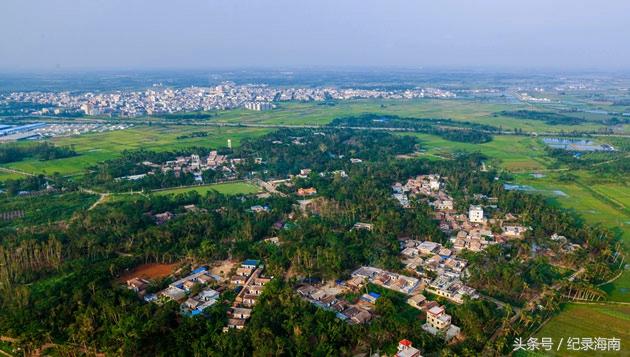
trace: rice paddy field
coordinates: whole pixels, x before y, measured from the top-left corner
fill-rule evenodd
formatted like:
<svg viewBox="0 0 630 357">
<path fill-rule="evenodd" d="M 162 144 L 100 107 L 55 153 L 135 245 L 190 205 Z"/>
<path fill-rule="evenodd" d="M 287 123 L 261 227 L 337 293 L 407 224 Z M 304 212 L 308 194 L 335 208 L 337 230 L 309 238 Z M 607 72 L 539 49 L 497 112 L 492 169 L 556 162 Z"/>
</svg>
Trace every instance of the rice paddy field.
<svg viewBox="0 0 630 357">
<path fill-rule="evenodd" d="M 225 195 L 232 195 L 251 194 L 260 192 L 260 190 L 257 186 L 243 182 L 235 182 L 233 183 L 223 183 L 206 185 L 194 186 L 195 187 L 178 188 L 156 191 L 153 194 L 161 195 L 178 194 L 194 191 L 203 196 L 208 192 L 215 191 Z"/>
<path fill-rule="evenodd" d="M 571 172 L 577 175 L 577 179 L 569 182 L 561 181 L 559 172 L 551 172 L 542 177 L 536 178 L 530 174 L 524 174 L 516 175 L 516 182 L 521 185 L 529 186 L 563 207 L 575 210 L 589 223 L 598 223 L 618 231 L 623 239 L 626 256 L 628 256 L 630 251 L 630 182 L 626 180 L 606 180 L 585 172 Z M 621 277 L 612 283 L 601 287 L 610 294 L 608 300 L 630 302 L 630 271 L 626 270 Z"/>
<path fill-rule="evenodd" d="M 491 142 L 480 144 L 475 144 L 449 141 L 433 135 L 423 134 L 410 134 L 419 138 L 423 150 L 425 155 L 438 157 L 447 156 L 456 151 L 480 152 L 490 158 L 489 164 L 497 166 L 508 170 L 512 172 L 527 172 L 546 169 L 548 165 L 552 164 L 552 160 L 546 156 L 543 144 L 536 138 L 532 137 L 514 136 L 504 135 L 496 136 Z"/>
<path fill-rule="evenodd" d="M 320 103 L 280 103 L 278 108 L 271 111 L 264 112 L 248 111 L 243 109 L 215 112 L 216 116 L 212 118 L 213 121 L 273 124 L 325 124 L 338 117 L 359 115 L 368 113 L 388 115 L 396 115 L 404 117 L 449 119 L 492 125 L 506 129 L 520 128 L 526 131 L 583 131 L 597 130 L 603 126 L 596 121 L 606 117 L 602 115 L 580 113 L 580 116 L 590 121 L 579 126 L 563 125 L 549 125 L 540 121 L 521 119 L 494 114 L 501 111 L 544 109 L 536 105 L 521 103 L 512 104 L 488 103 L 481 103 L 477 101 L 460 99 L 451 100 L 439 99 L 389 100 L 372 99 L 374 100 L 351 100 L 338 102 L 333 105 L 327 105 Z"/>
<path fill-rule="evenodd" d="M 155 125 L 151 126 L 138 126 L 128 129 L 103 133 L 94 133 L 77 136 L 58 138 L 50 140 L 57 145 L 64 146 L 73 146 L 79 155 L 74 157 L 47 161 L 32 159 L 2 165 L 9 168 L 31 173 L 51 174 L 58 172 L 63 175 L 81 175 L 86 168 L 95 164 L 118 156 L 122 151 L 142 149 L 161 151 L 176 150 L 196 146 L 217 148 L 227 146 L 227 139 L 231 140 L 233 146 L 237 146 L 243 138 L 263 135 L 269 130 L 254 128 L 233 128 L 184 126 L 176 125 Z M 183 138 L 179 137 L 198 131 L 209 133 L 206 137 Z M 0 171 L 0 180 L 11 178 Z"/>
<path fill-rule="evenodd" d="M 535 337 L 539 338 L 546 337 L 552 338 L 554 343 L 554 350 L 543 353 L 518 353 L 514 356 L 630 356 L 630 348 L 626 345 L 630 339 L 630 331 L 628 327 L 630 323 L 630 305 L 574 304 L 564 305 L 561 313 L 542 327 Z M 595 351 L 581 352 L 567 351 L 566 342 L 569 337 L 586 338 L 595 338 L 599 337 L 608 338 L 619 338 L 621 342 L 621 352 L 599 352 Z M 563 343 L 559 351 L 555 350 L 562 338 Z"/>
<path fill-rule="evenodd" d="M 588 221 L 599 223 L 609 227 L 617 227 L 622 230 L 630 229 L 630 213 L 628 209 L 630 205 L 630 182 L 618 181 L 611 181 L 595 177 L 585 172 L 577 172 L 573 171 L 572 174 L 577 174 L 577 179 L 573 181 L 563 181 L 561 177 L 562 172 L 542 172 L 543 177 L 536 177 L 530 174 L 524 174 L 516 175 L 515 181 L 519 184 L 529 186 L 541 193 L 551 197 L 564 207 L 573 209 Z"/>
</svg>

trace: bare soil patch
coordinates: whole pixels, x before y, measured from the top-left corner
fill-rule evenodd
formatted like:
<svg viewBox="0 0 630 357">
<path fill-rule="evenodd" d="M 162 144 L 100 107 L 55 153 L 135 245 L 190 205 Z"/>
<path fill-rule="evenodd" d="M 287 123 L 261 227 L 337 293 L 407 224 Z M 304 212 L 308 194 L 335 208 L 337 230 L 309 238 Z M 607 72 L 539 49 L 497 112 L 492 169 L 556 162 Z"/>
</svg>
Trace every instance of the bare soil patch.
<svg viewBox="0 0 630 357">
<path fill-rule="evenodd" d="M 149 280 L 163 278 L 171 274 L 175 269 L 178 265 L 178 263 L 169 264 L 151 263 L 147 263 L 138 266 L 132 270 L 123 274 L 119 279 L 119 281 L 124 282 L 135 277 L 137 277 Z"/>
</svg>

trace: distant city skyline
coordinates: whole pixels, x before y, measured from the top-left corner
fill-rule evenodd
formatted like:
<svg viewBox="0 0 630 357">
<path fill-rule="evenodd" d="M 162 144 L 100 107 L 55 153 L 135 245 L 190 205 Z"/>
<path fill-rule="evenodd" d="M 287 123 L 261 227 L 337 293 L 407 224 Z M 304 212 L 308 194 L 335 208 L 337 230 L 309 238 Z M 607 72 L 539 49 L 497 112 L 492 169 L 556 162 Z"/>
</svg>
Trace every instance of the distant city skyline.
<svg viewBox="0 0 630 357">
<path fill-rule="evenodd" d="M 162 0 L 125 1 L 117 0 L 83 2 L 74 0 L 34 1 L 5 0 L 0 11 L 0 30 L 5 36 L 0 37 L 0 71 L 59 70 L 183 69 L 257 67 L 264 68 L 344 67 L 455 68 L 498 68 L 502 69 L 539 68 L 566 70 L 630 70 L 630 30 L 627 19 L 630 9 L 630 1 L 615 0 L 603 2 L 579 0 L 532 1 L 518 3 L 496 0 L 462 1 L 449 0 L 437 2 L 398 0 L 384 2 L 375 0 L 317 1 L 262 0 L 249 2 L 224 0 L 178 3 Z"/>
</svg>

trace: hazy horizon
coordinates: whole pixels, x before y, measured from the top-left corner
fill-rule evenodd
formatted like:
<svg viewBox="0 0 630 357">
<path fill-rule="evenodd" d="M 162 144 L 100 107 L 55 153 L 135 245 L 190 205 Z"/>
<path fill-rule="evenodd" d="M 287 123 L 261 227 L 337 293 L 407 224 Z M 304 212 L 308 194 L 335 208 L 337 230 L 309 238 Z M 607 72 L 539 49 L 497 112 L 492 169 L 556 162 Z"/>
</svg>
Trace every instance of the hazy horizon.
<svg viewBox="0 0 630 357">
<path fill-rule="evenodd" d="M 627 24 L 630 2 L 618 0 L 605 2 L 556 0 L 552 2 L 537 0 L 516 4 L 493 0 L 466 2 L 449 0 L 438 3 L 422 3 L 415 1 L 313 1 L 263 0 L 247 3 L 224 0 L 192 4 L 173 4 L 166 0 L 128 2 L 121 0 L 82 2 L 74 0 L 28 1 L 7 0 L 0 14 L 0 30 L 7 35 L 0 38 L 0 72 L 38 71 L 149 70 L 226 70 L 242 68 L 280 69 L 319 68 L 459 69 L 482 70 L 614 71 L 630 69 L 630 28 Z"/>
</svg>

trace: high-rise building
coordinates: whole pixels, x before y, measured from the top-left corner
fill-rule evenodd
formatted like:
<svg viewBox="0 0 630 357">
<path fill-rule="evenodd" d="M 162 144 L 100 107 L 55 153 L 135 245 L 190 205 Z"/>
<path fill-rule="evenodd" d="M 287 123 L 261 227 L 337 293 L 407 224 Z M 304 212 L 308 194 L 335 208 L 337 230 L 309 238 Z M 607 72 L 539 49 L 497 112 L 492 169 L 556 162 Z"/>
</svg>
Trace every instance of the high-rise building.
<svg viewBox="0 0 630 357">
<path fill-rule="evenodd" d="M 271 103 L 267 102 L 246 102 L 244 105 L 245 108 L 250 110 L 259 111 L 265 111 L 273 109 L 273 105 Z"/>
</svg>

